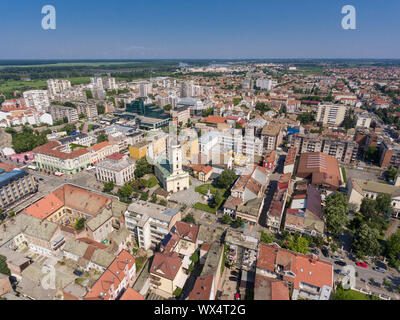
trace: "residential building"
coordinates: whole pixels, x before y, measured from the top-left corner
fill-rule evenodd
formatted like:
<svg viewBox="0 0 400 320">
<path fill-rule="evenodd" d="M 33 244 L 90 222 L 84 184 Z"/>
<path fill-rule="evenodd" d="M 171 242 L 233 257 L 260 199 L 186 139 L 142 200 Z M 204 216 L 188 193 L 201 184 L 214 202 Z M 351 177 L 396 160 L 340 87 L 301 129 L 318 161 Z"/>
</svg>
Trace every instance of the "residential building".
<svg viewBox="0 0 400 320">
<path fill-rule="evenodd" d="M 291 300 L 301 299 L 312 300 L 329 300 L 332 294 L 334 284 L 333 281 L 333 266 L 330 262 L 320 259 L 314 255 L 305 255 L 280 248 L 275 242 L 273 245 L 260 244 L 257 263 L 256 278 L 258 275 L 269 278 L 283 281 L 287 287 L 292 293 Z"/>
<path fill-rule="evenodd" d="M 24 99 L 28 108 L 32 107 L 36 109 L 38 111 L 47 111 L 50 105 L 47 91 L 45 90 L 32 90 L 28 91 L 25 91 L 23 94 Z"/>
<path fill-rule="evenodd" d="M 319 122 L 325 124 L 336 126 L 340 126 L 342 123 L 344 119 L 346 113 L 347 107 L 343 105 L 329 105 L 325 104 L 323 105 L 319 105 L 317 111 L 316 122 Z"/>
<path fill-rule="evenodd" d="M 176 222 L 181 220 L 181 215 L 180 211 L 143 201 L 137 201 L 129 205 L 129 206 L 124 215 L 127 229 L 132 232 L 139 247 L 146 250 L 152 247 L 156 247 L 164 240 L 165 236 L 169 233 Z"/>
<path fill-rule="evenodd" d="M 134 257 L 125 250 L 122 250 L 106 270 L 95 283 L 83 299 L 88 300 L 117 300 L 124 294 L 127 289 L 133 285 L 136 278 L 136 266 Z"/>
<path fill-rule="evenodd" d="M 272 123 L 267 125 L 262 129 L 261 136 L 264 142 L 264 148 L 267 150 L 275 150 L 282 144 L 283 134 L 283 133 L 280 126 Z"/>
<path fill-rule="evenodd" d="M 362 113 L 364 114 L 360 114 L 356 115 L 356 122 L 355 127 L 369 128 L 370 127 L 372 118 L 371 117 L 368 113 Z"/>
<path fill-rule="evenodd" d="M 49 112 L 51 115 L 54 121 L 57 121 L 62 120 L 67 117 L 69 123 L 76 122 L 79 120 L 79 115 L 77 109 L 70 107 L 63 106 L 57 105 L 52 104 L 49 108 Z"/>
<path fill-rule="evenodd" d="M 33 176 L 24 171 L 16 170 L 6 172 L 2 169 L 0 169 L 0 208 L 6 209 L 17 202 L 26 198 L 33 193 L 37 192 L 38 188 L 37 184 L 34 179 Z"/>
<path fill-rule="evenodd" d="M 178 288 L 182 289 L 185 283 L 188 276 L 183 270 L 182 260 L 176 252 L 173 251 L 168 253 L 164 253 L 156 252 L 153 259 L 150 270 L 150 287 L 152 291 L 161 296 L 168 299 L 174 297 L 174 291 Z"/>
</svg>

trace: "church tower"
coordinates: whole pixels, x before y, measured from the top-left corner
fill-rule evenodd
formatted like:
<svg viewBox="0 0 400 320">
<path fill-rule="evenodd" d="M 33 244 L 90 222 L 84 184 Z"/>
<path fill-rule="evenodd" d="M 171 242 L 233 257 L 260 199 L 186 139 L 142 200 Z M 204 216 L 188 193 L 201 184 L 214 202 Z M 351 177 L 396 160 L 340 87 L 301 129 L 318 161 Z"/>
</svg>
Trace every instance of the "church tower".
<svg viewBox="0 0 400 320">
<path fill-rule="evenodd" d="M 182 149 L 180 145 L 179 144 L 175 144 L 171 146 L 170 151 L 170 155 L 169 160 L 171 167 L 171 174 L 174 175 L 178 175 L 182 173 Z"/>
</svg>

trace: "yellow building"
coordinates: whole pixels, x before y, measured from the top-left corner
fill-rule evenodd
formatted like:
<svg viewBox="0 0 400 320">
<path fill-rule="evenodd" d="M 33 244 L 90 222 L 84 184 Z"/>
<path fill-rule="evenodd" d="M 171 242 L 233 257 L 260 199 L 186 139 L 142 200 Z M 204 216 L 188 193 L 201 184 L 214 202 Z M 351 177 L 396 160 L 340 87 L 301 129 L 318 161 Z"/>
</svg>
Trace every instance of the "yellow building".
<svg viewBox="0 0 400 320">
<path fill-rule="evenodd" d="M 146 141 L 148 140 L 144 140 L 134 145 L 129 147 L 130 158 L 137 160 L 144 158 L 147 154 L 148 149 L 151 143 L 152 142 Z"/>
</svg>

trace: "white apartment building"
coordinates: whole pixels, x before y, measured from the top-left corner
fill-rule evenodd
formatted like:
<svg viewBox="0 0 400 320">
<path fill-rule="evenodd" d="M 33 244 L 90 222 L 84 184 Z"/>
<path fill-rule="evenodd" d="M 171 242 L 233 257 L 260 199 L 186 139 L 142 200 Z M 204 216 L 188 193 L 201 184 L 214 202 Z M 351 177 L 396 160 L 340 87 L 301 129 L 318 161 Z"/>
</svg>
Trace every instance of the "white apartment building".
<svg viewBox="0 0 400 320">
<path fill-rule="evenodd" d="M 260 78 L 256 80 L 256 87 L 257 87 L 261 89 L 265 89 L 269 91 L 274 87 L 274 81 L 270 79 L 268 79 Z"/>
<path fill-rule="evenodd" d="M 163 241 L 165 237 L 170 231 L 177 221 L 181 221 L 181 214 L 179 210 L 169 208 L 139 200 L 130 204 L 124 215 L 127 229 L 132 232 L 140 248 L 147 250 L 153 247 L 155 247 Z"/>
<path fill-rule="evenodd" d="M 318 107 L 316 121 L 321 123 L 326 124 L 337 126 L 341 125 L 344 119 L 346 112 L 346 106 L 342 105 L 319 105 Z"/>
<path fill-rule="evenodd" d="M 116 186 L 121 186 L 125 185 L 128 181 L 134 180 L 135 163 L 126 159 L 116 160 L 106 158 L 95 165 L 96 169 L 96 177 L 98 181 L 107 182 L 114 182 Z"/>
<path fill-rule="evenodd" d="M 28 91 L 25 91 L 23 94 L 26 104 L 28 108 L 32 107 L 39 111 L 45 110 L 46 112 L 50 105 L 47 91 L 45 90 L 32 90 Z"/>
<path fill-rule="evenodd" d="M 139 97 L 143 97 L 142 98 L 146 97 L 150 94 L 152 93 L 152 83 L 150 82 L 140 82 L 139 85 Z"/>
<path fill-rule="evenodd" d="M 371 117 L 369 114 L 361 114 L 356 116 L 356 125 L 354 126 L 359 127 L 368 128 L 370 127 L 372 118 Z"/>
<path fill-rule="evenodd" d="M 47 82 L 48 90 L 50 97 L 54 97 L 57 94 L 71 89 L 71 82 L 68 80 L 49 79 Z"/>
<path fill-rule="evenodd" d="M 70 123 L 75 122 L 79 120 L 79 117 L 77 109 L 70 107 L 63 106 L 57 105 L 53 105 L 49 106 L 49 111 L 54 121 L 62 120 L 66 117 Z"/>
<path fill-rule="evenodd" d="M 104 88 L 107 90 L 115 90 L 117 89 L 117 85 L 115 79 L 116 78 L 108 77 L 103 79 Z"/>
<path fill-rule="evenodd" d="M 95 77 L 90 79 L 91 82 L 89 83 L 91 84 L 93 88 L 97 88 L 104 89 L 103 83 L 103 79 L 99 77 Z"/>
</svg>

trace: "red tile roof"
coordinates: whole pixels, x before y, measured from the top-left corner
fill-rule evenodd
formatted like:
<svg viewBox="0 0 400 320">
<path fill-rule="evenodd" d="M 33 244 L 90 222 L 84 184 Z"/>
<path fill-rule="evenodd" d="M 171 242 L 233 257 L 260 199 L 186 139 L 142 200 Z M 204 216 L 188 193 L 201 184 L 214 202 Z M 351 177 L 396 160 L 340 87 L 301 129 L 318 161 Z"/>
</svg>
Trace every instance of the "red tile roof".
<svg viewBox="0 0 400 320">
<path fill-rule="evenodd" d="M 127 277 L 126 273 L 133 268 L 135 268 L 135 260 L 133 256 L 129 254 L 126 250 L 122 250 L 106 270 L 96 282 L 86 295 L 85 298 L 87 300 L 110 300 L 110 289 L 116 290 L 125 277 Z"/>
<path fill-rule="evenodd" d="M 126 290 L 120 299 L 121 300 L 144 300 L 144 297 L 139 293 L 132 288 L 127 288 Z"/>
</svg>

